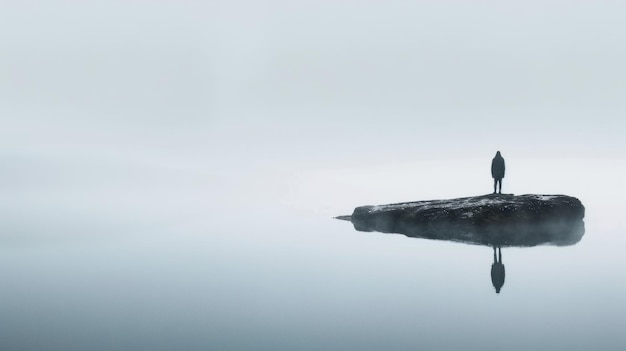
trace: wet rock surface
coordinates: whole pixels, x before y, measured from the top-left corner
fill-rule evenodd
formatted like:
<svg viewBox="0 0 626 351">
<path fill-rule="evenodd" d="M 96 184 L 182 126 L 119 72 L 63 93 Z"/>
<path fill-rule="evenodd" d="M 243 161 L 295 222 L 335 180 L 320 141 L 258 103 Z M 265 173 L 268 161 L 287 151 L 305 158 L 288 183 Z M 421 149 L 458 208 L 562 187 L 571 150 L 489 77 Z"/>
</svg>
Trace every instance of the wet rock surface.
<svg viewBox="0 0 626 351">
<path fill-rule="evenodd" d="M 456 241 L 473 244 L 499 246 L 573 245 L 584 236 L 584 206 L 577 198 L 564 195 L 526 195 L 490 194 L 481 196 L 442 200 L 419 201 L 384 205 L 356 207 L 351 216 L 342 216 L 337 218 L 351 221 L 357 231 L 372 231 L 403 234 L 410 237 Z"/>
</svg>

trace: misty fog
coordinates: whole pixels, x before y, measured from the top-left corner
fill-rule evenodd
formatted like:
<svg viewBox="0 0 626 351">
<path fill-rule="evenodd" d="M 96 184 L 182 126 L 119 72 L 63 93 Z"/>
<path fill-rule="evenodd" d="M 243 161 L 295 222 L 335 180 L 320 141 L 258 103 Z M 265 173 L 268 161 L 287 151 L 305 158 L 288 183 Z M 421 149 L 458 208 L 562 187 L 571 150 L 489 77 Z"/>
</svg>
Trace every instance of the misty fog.
<svg viewBox="0 0 626 351">
<path fill-rule="evenodd" d="M 625 220 L 621 210 L 626 174 L 625 105 L 626 75 L 626 4 L 602 1 L 566 3 L 561 1 L 513 3 L 445 1 L 336 2 L 326 1 L 241 1 L 175 2 L 39 0 L 4 4 L 0 13 L 0 179 L 0 272 L 1 350 L 220 349 L 249 350 L 377 350 L 536 349 L 621 349 L 626 343 L 621 328 L 626 312 L 622 299 L 626 291 L 623 255 Z M 502 191 L 511 194 L 565 194 L 579 198 L 586 208 L 584 238 L 570 247 L 502 248 L 508 280 L 496 296 L 488 274 L 494 256 L 490 248 L 355 231 L 350 224 L 331 217 L 350 214 L 356 206 L 480 195 L 493 190 L 488 165 L 498 149 L 508 163 Z"/>
</svg>

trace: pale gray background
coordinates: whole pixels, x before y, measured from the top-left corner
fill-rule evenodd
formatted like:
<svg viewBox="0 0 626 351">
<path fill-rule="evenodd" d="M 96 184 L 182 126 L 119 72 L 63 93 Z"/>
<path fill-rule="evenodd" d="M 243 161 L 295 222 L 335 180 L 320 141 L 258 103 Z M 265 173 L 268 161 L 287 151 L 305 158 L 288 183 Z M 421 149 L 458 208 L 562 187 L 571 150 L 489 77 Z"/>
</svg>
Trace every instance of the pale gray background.
<svg viewBox="0 0 626 351">
<path fill-rule="evenodd" d="M 275 349 L 547 349 L 622 349 L 626 344 L 621 328 L 626 318 L 623 251 L 626 223 L 623 216 L 626 94 L 626 4 L 609 1 L 477 1 L 48 1 L 4 2 L 0 6 L 0 342 L 2 350 Z M 507 280 L 500 296 L 494 293 L 489 281 L 490 249 L 353 231 L 349 224 L 329 219 L 334 215 L 349 214 L 356 205 L 483 194 L 490 191 L 489 162 L 498 149 L 507 160 L 506 193 L 562 193 L 580 197 L 587 209 L 585 238 L 575 247 L 504 250 Z"/>
</svg>

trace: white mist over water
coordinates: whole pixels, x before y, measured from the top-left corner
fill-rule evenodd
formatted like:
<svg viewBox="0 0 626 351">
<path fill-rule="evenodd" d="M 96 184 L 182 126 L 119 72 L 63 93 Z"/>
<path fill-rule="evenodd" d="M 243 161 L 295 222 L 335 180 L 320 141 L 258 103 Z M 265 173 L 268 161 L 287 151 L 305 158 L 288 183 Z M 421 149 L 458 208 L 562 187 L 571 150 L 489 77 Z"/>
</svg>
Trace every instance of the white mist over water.
<svg viewBox="0 0 626 351">
<path fill-rule="evenodd" d="M 462 341 L 488 349 L 494 340 L 544 350 L 561 345 L 584 348 L 596 345 L 601 337 L 607 348 L 622 345 L 618 324 L 626 312 L 619 302 L 625 291 L 620 251 L 624 222 L 619 216 L 620 189 L 605 193 L 596 170 L 608 171 L 618 177 L 626 175 L 619 165 L 611 161 L 507 159 L 506 193 L 563 193 L 579 197 L 586 207 L 586 233 L 581 242 L 571 247 L 510 248 L 503 251 L 507 279 L 500 295 L 495 295 L 489 277 L 491 248 L 408 238 L 401 235 L 356 232 L 348 222 L 333 220 L 333 215 L 348 214 L 357 205 L 483 194 L 491 191 L 488 156 L 481 160 L 428 161 L 316 170 L 260 171 L 232 176 L 99 159 L 31 159 L 28 167 L 45 167 L 47 172 L 28 172 L 24 179 L 5 171 L 15 182 L 2 190 L 14 205 L 4 204 L 3 241 L 1 273 L 4 281 L 1 306 L 6 317 L 2 337 L 8 347 L 36 349 L 44 343 L 48 349 L 121 348 L 135 347 L 161 349 L 184 348 L 288 349 L 304 345 L 304 349 L 377 348 L 406 349 L 419 346 L 454 350 Z M 510 331 L 523 329 L 532 339 Z M 541 178 L 531 169 L 543 169 Z M 544 324 L 558 326 L 547 331 Z M 24 171 L 13 163 L 10 169 Z"/>
<path fill-rule="evenodd" d="M 0 324 L 0 350 L 188 349 L 299 350 L 622 349 L 626 344 L 621 328 L 626 315 L 623 254 L 625 223 L 621 211 L 625 191 L 624 94 L 626 89 L 624 5 L 616 3 L 526 2 L 522 4 L 390 1 L 383 4 L 363 2 L 213 1 L 209 3 L 118 1 L 73 3 L 59 0 L 6 4 L 0 14 L 0 39 L 0 213 Z M 497 296 L 488 277 L 493 255 L 490 248 L 355 231 L 349 223 L 332 219 L 362 205 L 480 195 L 493 190 L 488 165 L 498 149 L 508 164 L 502 190 L 507 193 L 565 194 L 578 197 L 586 207 L 586 235 L 573 247 L 505 248 L 506 282 Z"/>
</svg>

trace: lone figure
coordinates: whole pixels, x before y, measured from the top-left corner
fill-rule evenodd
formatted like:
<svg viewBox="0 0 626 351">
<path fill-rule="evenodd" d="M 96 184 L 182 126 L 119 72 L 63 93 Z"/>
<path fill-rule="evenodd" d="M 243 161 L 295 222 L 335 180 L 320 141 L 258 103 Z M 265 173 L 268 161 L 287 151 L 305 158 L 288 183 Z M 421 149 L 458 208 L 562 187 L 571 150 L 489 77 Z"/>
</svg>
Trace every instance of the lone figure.
<svg viewBox="0 0 626 351">
<path fill-rule="evenodd" d="M 498 150 L 495 156 L 492 161 L 491 168 L 491 173 L 494 180 L 494 195 L 496 192 L 496 187 L 498 184 L 498 193 L 502 194 L 501 193 L 502 184 L 502 180 L 505 174 L 505 161 Z"/>
<path fill-rule="evenodd" d="M 492 265 L 491 271 L 491 275 L 492 283 L 497 293 L 499 294 L 505 280 L 505 270 L 504 266 L 502 262 L 502 255 L 500 246 L 497 247 L 498 251 L 498 256 L 496 256 L 496 246 L 493 246 L 494 259 L 494 263 Z"/>
</svg>

